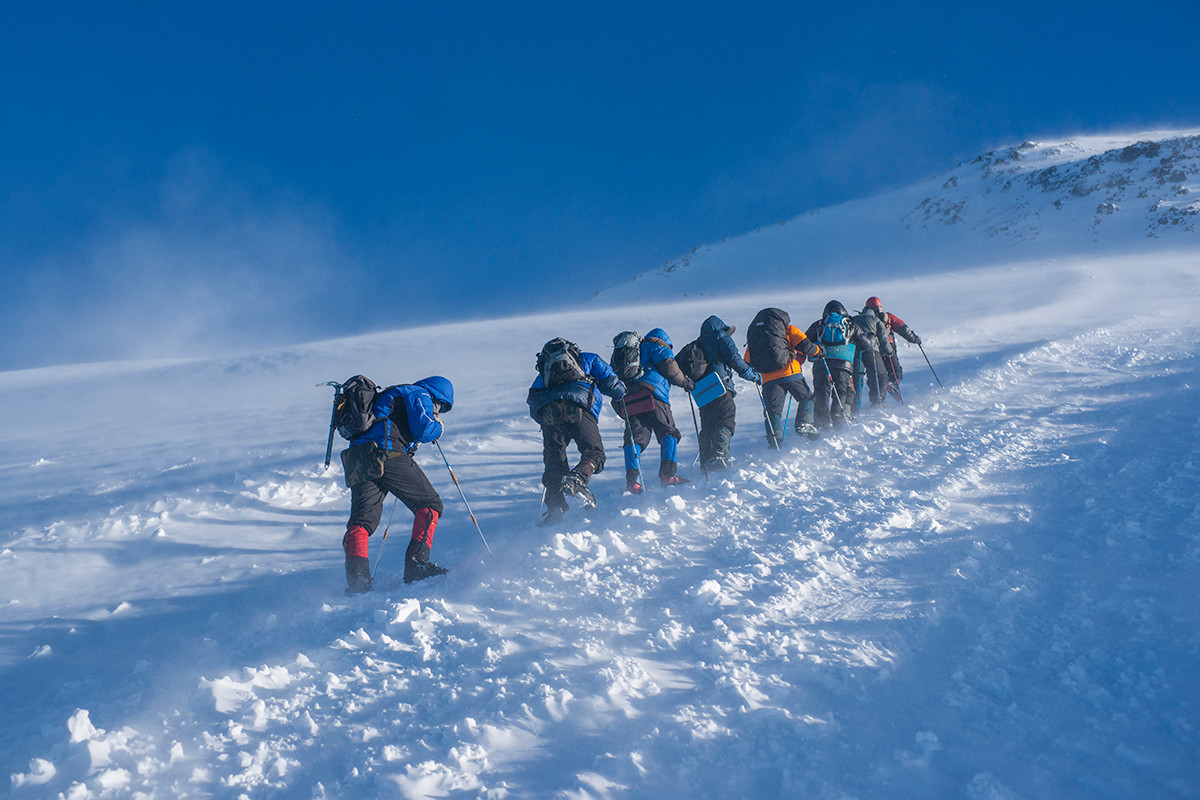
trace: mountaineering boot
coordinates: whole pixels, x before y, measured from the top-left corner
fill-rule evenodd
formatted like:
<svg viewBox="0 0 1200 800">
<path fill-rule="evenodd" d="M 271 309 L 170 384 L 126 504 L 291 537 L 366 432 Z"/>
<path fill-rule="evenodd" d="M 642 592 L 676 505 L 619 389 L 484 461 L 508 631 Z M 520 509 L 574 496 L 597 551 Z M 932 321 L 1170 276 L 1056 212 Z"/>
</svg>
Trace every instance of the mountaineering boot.
<svg viewBox="0 0 1200 800">
<path fill-rule="evenodd" d="M 819 438 L 819 432 L 815 425 L 810 422 L 805 422 L 803 423 L 799 423 L 796 427 L 797 434 L 805 436 L 810 439 L 814 440 Z"/>
<path fill-rule="evenodd" d="M 768 448 L 772 450 L 779 450 L 783 436 L 784 431 L 782 427 L 783 423 L 782 417 L 770 415 L 765 418 L 764 424 L 768 443 Z"/>
<path fill-rule="evenodd" d="M 677 474 L 678 465 L 674 458 L 664 458 L 660 463 L 659 472 L 660 484 L 664 487 L 683 484 L 691 482 Z M 674 438 L 663 438 L 664 445 L 670 442 L 669 455 L 675 455 Z M 666 446 L 663 451 L 667 451 Z"/>
<path fill-rule="evenodd" d="M 707 460 L 702 457 L 702 463 L 707 472 L 725 470 L 731 465 L 729 450 L 733 432 L 729 427 L 721 426 L 714 430 L 710 438 L 710 449 Z"/>
<path fill-rule="evenodd" d="M 428 578 L 446 574 L 449 570 L 429 560 L 429 547 L 414 539 L 409 544 L 406 552 L 403 582 L 408 584 Z"/>
<path fill-rule="evenodd" d="M 347 531 L 343 539 L 343 547 L 345 554 L 345 565 L 347 584 L 346 595 L 355 595 L 369 591 L 373 588 L 373 584 L 367 555 L 368 549 L 367 543 L 369 534 L 364 528 L 357 526 Z"/>
<path fill-rule="evenodd" d="M 641 450 L 635 442 L 623 445 L 624 463 L 626 471 L 627 492 L 631 494 L 641 494 L 643 490 L 640 468 L 640 458 Z"/>
<path fill-rule="evenodd" d="M 356 595 L 373 590 L 373 581 L 371 577 L 368 559 L 359 557 L 346 557 L 347 595 Z"/>
<path fill-rule="evenodd" d="M 594 509 L 596 505 L 595 497 L 588 487 L 588 482 L 596 470 L 596 465 L 589 459 L 583 458 L 576 466 L 565 475 L 562 481 L 562 492 L 582 498 L 584 509 Z"/>
<path fill-rule="evenodd" d="M 590 509 L 596 507 L 595 495 L 587 488 L 588 480 L 594 469 L 589 461 L 583 461 L 579 466 L 569 472 L 562 478 L 561 487 L 562 492 L 582 499 L 584 508 Z"/>
<path fill-rule="evenodd" d="M 449 570 L 429 561 L 430 549 L 439 517 L 439 513 L 432 508 L 424 507 L 418 509 L 414 516 L 412 536 L 406 552 L 404 575 L 403 579 L 406 584 L 445 573 Z"/>
<path fill-rule="evenodd" d="M 660 484 L 664 487 L 686 484 L 691 481 L 677 474 L 678 464 L 673 460 L 665 460 L 660 463 L 659 475 L 660 479 Z"/>
<path fill-rule="evenodd" d="M 568 504 L 561 490 L 559 491 L 553 491 L 547 490 L 544 498 L 546 509 L 543 513 L 540 520 L 541 524 L 547 524 L 561 518 L 569 508 Z"/>
</svg>

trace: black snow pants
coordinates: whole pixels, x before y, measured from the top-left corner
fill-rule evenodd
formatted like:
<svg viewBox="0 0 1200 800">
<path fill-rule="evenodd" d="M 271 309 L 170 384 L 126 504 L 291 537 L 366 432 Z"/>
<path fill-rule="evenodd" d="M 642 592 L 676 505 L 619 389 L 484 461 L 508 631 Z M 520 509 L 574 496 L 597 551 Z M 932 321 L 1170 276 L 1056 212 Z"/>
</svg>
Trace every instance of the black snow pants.
<svg viewBox="0 0 1200 800">
<path fill-rule="evenodd" d="M 570 470 L 567 452 L 568 445 L 574 441 L 581 457 L 577 469 L 589 476 L 602 471 L 605 464 L 605 453 L 597 419 L 588 411 L 566 399 L 561 399 L 550 403 L 541 410 L 539 418 L 543 440 L 543 456 L 544 470 L 542 478 L 543 486 L 552 493 L 560 493 L 562 479 Z"/>
<path fill-rule="evenodd" d="M 855 389 L 853 369 L 850 362 L 826 358 L 823 363 L 819 361 L 814 364 L 814 423 L 819 427 L 827 427 L 839 424 L 848 419 L 853 420 L 857 418 L 857 394 Z"/>
<path fill-rule="evenodd" d="M 699 409 L 700 426 L 699 447 L 701 463 L 706 468 L 720 468 L 728 465 L 730 440 L 734 434 L 736 406 L 733 393 L 727 390 L 724 395 L 710 402 Z"/>
<path fill-rule="evenodd" d="M 384 502 L 388 493 L 393 494 L 415 514 L 419 509 L 428 508 L 440 515 L 443 510 L 443 503 L 426 475 L 410 454 L 402 452 L 388 453 L 383 465 L 383 475 L 357 483 L 351 487 L 351 510 L 347 528 L 362 527 L 370 534 L 374 533 L 381 520 Z"/>
</svg>

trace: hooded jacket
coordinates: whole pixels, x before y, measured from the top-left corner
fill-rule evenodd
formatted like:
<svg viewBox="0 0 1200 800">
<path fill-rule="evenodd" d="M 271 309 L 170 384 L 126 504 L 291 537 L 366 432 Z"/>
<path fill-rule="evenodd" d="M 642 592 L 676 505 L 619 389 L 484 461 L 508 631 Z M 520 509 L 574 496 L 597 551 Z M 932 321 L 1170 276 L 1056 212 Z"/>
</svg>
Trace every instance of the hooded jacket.
<svg viewBox="0 0 1200 800">
<path fill-rule="evenodd" d="M 609 365 L 597 354 L 584 351 L 581 355 L 581 366 L 589 379 L 546 388 L 542 375 L 538 374 L 528 392 L 527 399 L 531 417 L 540 423 L 540 413 L 545 406 L 560 399 L 566 399 L 588 411 L 592 416 L 598 419 L 602 403 L 601 393 L 615 400 L 621 399 L 626 394 L 626 387 Z"/>
<path fill-rule="evenodd" d="M 362 435 L 351 442 L 351 446 L 372 444 L 386 451 L 415 452 L 419 443 L 437 441 L 444 431 L 435 401 L 443 406 L 443 411 L 449 411 L 453 405 L 453 387 L 450 381 L 440 376 L 432 376 L 413 383 L 390 387 L 379 394 L 372 407 L 377 422 Z"/>
<path fill-rule="evenodd" d="M 881 317 L 874 313 L 872 308 L 864 308 L 859 314 L 853 317 L 854 322 L 869 336 L 875 340 L 878 346 L 878 351 L 886 358 L 894 353 L 894 344 L 887 325 Z"/>
<path fill-rule="evenodd" d="M 718 317 L 714 315 L 706 319 L 701 325 L 699 340 L 705 355 L 709 362 L 711 371 L 716 372 L 730 393 L 737 393 L 733 387 L 732 377 L 735 372 L 744 380 L 755 381 L 759 378 L 758 374 L 741 356 L 732 337 L 734 326 L 728 326 Z"/>
<path fill-rule="evenodd" d="M 654 328 L 643 338 L 640 349 L 640 364 L 646 370 L 638 382 L 648 385 L 653 391 L 655 397 L 665 403 L 669 403 L 670 386 L 675 385 L 690 391 L 694 383 L 685 376 L 674 360 L 673 346 L 669 337 L 662 328 Z"/>
</svg>

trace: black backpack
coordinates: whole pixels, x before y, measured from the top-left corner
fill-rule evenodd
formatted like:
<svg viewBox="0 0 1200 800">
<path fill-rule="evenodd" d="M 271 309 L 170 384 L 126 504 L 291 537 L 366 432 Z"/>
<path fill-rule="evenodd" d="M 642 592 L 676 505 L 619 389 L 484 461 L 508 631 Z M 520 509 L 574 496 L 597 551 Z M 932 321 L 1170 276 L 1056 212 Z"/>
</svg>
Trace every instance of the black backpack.
<svg viewBox="0 0 1200 800">
<path fill-rule="evenodd" d="M 578 381 L 587 380 L 588 377 L 582 366 L 582 353 L 579 347 L 570 341 L 560 338 L 556 338 L 547 342 L 537 356 L 536 366 L 546 388 L 551 388 Z"/>
<path fill-rule="evenodd" d="M 644 372 L 641 365 L 640 347 L 642 339 L 636 331 L 624 331 L 613 338 L 614 347 L 610 363 L 614 371 L 623 382 L 628 383 L 640 379 Z"/>
<path fill-rule="evenodd" d="M 792 349 L 788 343 L 787 329 L 790 324 L 790 319 L 787 313 L 777 308 L 766 308 L 757 313 L 747 332 L 747 343 L 750 365 L 758 372 L 772 372 L 785 368 L 794 358 Z"/>
<path fill-rule="evenodd" d="M 379 391 L 378 385 L 363 375 L 356 375 L 343 382 L 339 390 L 334 406 L 333 422 L 338 432 L 344 439 L 352 440 L 361 436 L 373 426 L 377 420 L 373 412 L 373 403 Z"/>
<path fill-rule="evenodd" d="M 704 377 L 710 371 L 710 364 L 698 338 L 682 347 L 676 355 L 675 360 L 684 375 L 694 382 Z"/>
</svg>

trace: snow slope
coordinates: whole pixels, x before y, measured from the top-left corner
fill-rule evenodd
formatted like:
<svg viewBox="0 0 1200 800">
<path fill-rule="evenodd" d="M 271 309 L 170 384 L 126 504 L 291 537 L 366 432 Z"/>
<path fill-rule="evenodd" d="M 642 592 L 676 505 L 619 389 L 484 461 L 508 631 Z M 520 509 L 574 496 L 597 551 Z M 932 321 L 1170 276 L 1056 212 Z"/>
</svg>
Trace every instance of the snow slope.
<svg viewBox="0 0 1200 800">
<path fill-rule="evenodd" d="M 106 364 L 0 373 L 0 489 L 0 772 L 0 796 L 19 798 L 527 798 L 744 797 L 1183 798 L 1200 796 L 1200 499 L 1200 255 L 1192 249 L 1010 262 L 886 281 L 823 283 L 774 294 L 738 296 L 733 277 L 720 297 L 415 329 L 223 359 Z M 853 306 L 875 293 L 919 332 L 945 390 L 939 390 L 918 349 L 901 346 L 908 405 L 865 416 L 861 424 L 767 454 L 755 392 L 741 383 L 734 469 L 710 481 L 684 463 L 691 485 L 623 497 L 617 418 L 603 414 L 610 467 L 592 480 L 601 508 L 570 513 L 557 528 L 538 527 L 540 437 L 523 404 L 537 348 L 556 334 L 605 354 L 616 331 L 661 325 L 682 345 L 712 312 L 743 328 L 760 306 L 778 304 L 805 326 L 831 296 Z M 435 448 L 418 455 L 447 504 L 433 554 L 451 574 L 406 588 L 398 577 L 410 516 L 399 507 L 384 545 L 374 594 L 345 598 L 339 542 L 349 504 L 339 468 L 321 469 L 331 392 L 314 384 L 361 371 L 389 383 L 444 373 L 458 389 L 443 446 L 496 556 L 488 558 Z M 683 462 L 695 455 L 689 410 L 676 398 Z"/>
<path fill-rule="evenodd" d="M 630 281 L 599 293 L 593 302 L 613 306 L 635 300 L 721 295 L 733 284 L 745 291 L 765 291 L 795 285 L 821 285 L 840 277 L 862 280 L 894 275 L 919 276 L 959 268 L 1088 254 L 1139 253 L 1194 249 L 1200 230 L 1200 130 L 1182 130 L 1115 136 L 1084 136 L 1053 143 L 1025 143 L 992 151 L 924 182 L 909 187 L 823 209 L 719 243 L 702 246 Z"/>
</svg>

